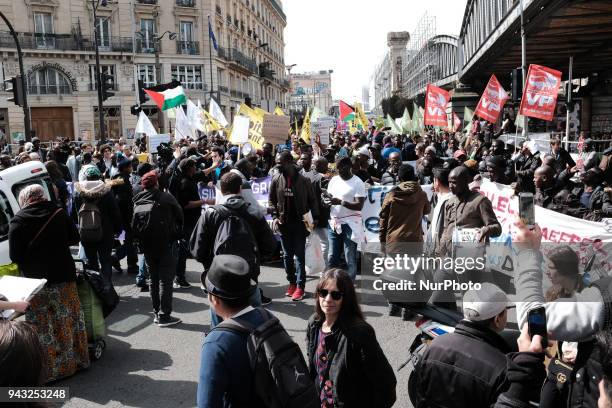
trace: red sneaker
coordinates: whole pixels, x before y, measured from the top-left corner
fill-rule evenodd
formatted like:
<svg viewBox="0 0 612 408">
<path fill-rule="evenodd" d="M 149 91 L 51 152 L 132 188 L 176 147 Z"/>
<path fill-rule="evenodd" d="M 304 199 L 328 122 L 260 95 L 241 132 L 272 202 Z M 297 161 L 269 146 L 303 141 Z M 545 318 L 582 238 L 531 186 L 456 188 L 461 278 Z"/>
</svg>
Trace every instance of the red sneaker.
<svg viewBox="0 0 612 408">
<path fill-rule="evenodd" d="M 296 284 L 290 284 L 285 294 L 285 296 L 290 297 L 292 297 L 297 288 Z"/>
<path fill-rule="evenodd" d="M 292 301 L 302 301 L 305 295 L 304 289 L 300 288 L 297 288 L 293 294 L 292 297 Z"/>
</svg>

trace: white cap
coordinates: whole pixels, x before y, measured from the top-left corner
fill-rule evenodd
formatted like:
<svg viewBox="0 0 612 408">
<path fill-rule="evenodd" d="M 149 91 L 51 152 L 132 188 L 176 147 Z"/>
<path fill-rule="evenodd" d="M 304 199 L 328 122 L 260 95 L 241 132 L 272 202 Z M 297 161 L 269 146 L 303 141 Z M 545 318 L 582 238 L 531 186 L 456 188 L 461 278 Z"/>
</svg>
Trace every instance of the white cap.
<svg viewBox="0 0 612 408">
<path fill-rule="evenodd" d="M 493 318 L 505 310 L 509 306 L 510 302 L 506 294 L 497 286 L 490 283 L 486 282 L 481 284 L 481 290 L 470 290 L 465 293 L 463 300 L 463 309 L 465 318 L 472 321 L 482 321 Z"/>
<path fill-rule="evenodd" d="M 369 152 L 368 145 L 367 145 L 360 148 L 357 153 L 359 155 L 364 155 L 369 157 L 370 153 Z"/>
</svg>

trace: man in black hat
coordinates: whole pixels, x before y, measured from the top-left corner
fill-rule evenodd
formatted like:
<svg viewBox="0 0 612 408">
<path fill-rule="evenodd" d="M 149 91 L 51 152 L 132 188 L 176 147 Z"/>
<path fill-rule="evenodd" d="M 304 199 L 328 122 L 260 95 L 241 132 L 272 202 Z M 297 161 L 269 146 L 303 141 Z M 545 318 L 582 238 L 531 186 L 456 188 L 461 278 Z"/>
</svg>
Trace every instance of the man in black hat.
<svg viewBox="0 0 612 408">
<path fill-rule="evenodd" d="M 118 164 L 118 174 L 112 177 L 113 181 L 112 190 L 120 210 L 124 226 L 124 241 L 121 246 L 117 247 L 113 259 L 113 267 L 117 272 L 122 273 L 120 262 L 124 257 L 127 257 L 128 273 L 133 274 L 138 274 L 137 257 L 137 252 L 133 244 L 133 240 L 131 226 L 131 222 L 133 214 L 133 189 L 129 179 L 132 172 L 132 164 L 130 160 L 126 159 L 122 159 Z"/>
<path fill-rule="evenodd" d="M 38 137 L 34 137 L 31 139 L 33 146 L 31 152 L 35 152 L 39 154 L 40 158 L 43 163 L 47 161 L 47 150 L 43 148 L 40 147 L 40 140 Z"/>
<path fill-rule="evenodd" d="M 198 407 L 220 407 L 231 401 L 231 406 L 249 406 L 252 395 L 253 381 L 245 336 L 237 332 L 226 330 L 213 330 L 206 336 L 202 349 L 197 399 Z M 243 258 L 233 255 L 216 255 L 204 281 L 211 309 L 224 320 L 238 317 L 256 327 L 265 322 L 266 317 L 250 305 L 250 299 L 256 291 L 258 285 L 251 278 L 248 264 Z"/>
</svg>

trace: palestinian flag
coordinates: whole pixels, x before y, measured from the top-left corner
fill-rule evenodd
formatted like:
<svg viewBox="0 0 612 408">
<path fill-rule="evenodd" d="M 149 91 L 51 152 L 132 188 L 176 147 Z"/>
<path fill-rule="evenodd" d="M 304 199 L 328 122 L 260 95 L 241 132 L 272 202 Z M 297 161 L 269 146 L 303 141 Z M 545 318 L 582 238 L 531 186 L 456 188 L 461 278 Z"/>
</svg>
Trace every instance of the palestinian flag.
<svg viewBox="0 0 612 408">
<path fill-rule="evenodd" d="M 180 82 L 175 80 L 170 83 L 160 85 L 144 90 L 156 104 L 163 111 L 185 104 L 186 104 L 186 96 Z"/>
<path fill-rule="evenodd" d="M 355 120 L 355 108 L 341 100 L 340 99 L 339 105 L 340 115 L 340 119 L 345 122 L 347 122 Z"/>
</svg>

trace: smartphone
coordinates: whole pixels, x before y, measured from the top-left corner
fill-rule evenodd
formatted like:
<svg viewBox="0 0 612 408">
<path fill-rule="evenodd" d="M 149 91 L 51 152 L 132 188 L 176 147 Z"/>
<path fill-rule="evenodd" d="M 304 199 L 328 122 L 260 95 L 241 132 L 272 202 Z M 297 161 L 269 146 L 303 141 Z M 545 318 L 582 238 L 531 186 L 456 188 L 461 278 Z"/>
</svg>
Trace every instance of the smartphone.
<svg viewBox="0 0 612 408">
<path fill-rule="evenodd" d="M 533 229 L 535 225 L 535 219 L 534 196 L 532 193 L 519 193 L 519 216 L 521 220 L 528 228 Z"/>
<path fill-rule="evenodd" d="M 528 329 L 530 337 L 532 338 L 536 335 L 542 336 L 542 345 L 545 349 L 548 345 L 547 332 L 545 307 L 538 307 L 540 308 L 533 309 L 528 312 L 527 323 L 528 321 Z"/>
</svg>

